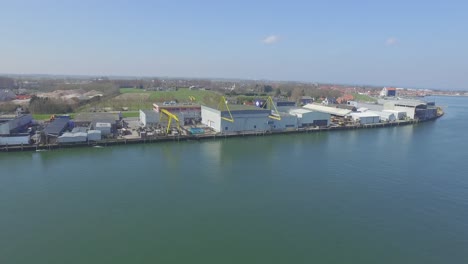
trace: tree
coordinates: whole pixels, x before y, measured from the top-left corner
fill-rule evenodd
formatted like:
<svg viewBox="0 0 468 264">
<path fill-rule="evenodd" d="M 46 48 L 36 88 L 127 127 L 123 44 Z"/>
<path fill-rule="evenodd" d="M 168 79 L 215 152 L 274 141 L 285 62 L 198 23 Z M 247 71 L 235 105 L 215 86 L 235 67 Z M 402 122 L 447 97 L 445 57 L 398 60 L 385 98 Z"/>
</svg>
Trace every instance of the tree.
<svg viewBox="0 0 468 264">
<path fill-rule="evenodd" d="M 263 91 L 266 93 L 272 92 L 273 91 L 273 87 L 270 85 L 264 85 L 263 87 Z"/>
<path fill-rule="evenodd" d="M 292 95 L 291 96 L 293 101 L 298 101 L 302 98 L 301 97 L 305 95 L 304 90 L 298 87 L 297 87 L 292 91 Z"/>
<path fill-rule="evenodd" d="M 277 97 L 281 95 L 281 89 L 280 88 L 276 88 L 275 91 L 275 96 Z"/>
</svg>

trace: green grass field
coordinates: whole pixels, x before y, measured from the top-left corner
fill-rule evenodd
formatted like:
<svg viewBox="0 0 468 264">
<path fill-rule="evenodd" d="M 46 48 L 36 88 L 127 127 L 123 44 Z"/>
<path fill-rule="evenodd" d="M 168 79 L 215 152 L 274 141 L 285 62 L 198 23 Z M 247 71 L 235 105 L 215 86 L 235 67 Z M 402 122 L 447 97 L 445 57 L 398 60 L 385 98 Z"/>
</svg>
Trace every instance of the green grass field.
<svg viewBox="0 0 468 264">
<path fill-rule="evenodd" d="M 356 93 L 351 94 L 353 95 L 355 99 L 354 99 L 355 101 L 368 102 L 376 102 L 377 100 L 378 99 L 369 96 Z"/>
<path fill-rule="evenodd" d="M 128 112 L 122 112 L 122 116 L 125 118 L 134 117 L 139 117 L 139 111 L 130 111 Z"/>
<path fill-rule="evenodd" d="M 192 102 L 197 104 L 210 105 L 218 104 L 220 100 L 221 95 L 216 92 L 207 90 L 191 90 L 187 88 L 180 88 L 176 91 L 146 91 L 141 89 L 129 88 L 120 88 L 120 94 L 114 97 L 106 98 L 101 101 L 95 102 L 79 107 L 75 112 L 92 112 L 94 108 L 100 109 L 108 107 L 112 109 L 107 111 L 120 111 L 124 108 L 128 108 L 129 111 L 122 111 L 124 117 L 138 117 L 139 115 L 138 109 L 148 110 L 152 108 L 153 103 L 168 101 L 176 101 L 180 103 Z M 47 120 L 50 118 L 50 114 L 48 115 L 35 115 L 35 120 Z"/>
<path fill-rule="evenodd" d="M 176 91 L 145 91 L 140 89 L 130 88 L 121 88 L 120 91 L 121 94 L 137 93 L 138 94 L 149 94 L 149 100 L 153 102 L 159 102 L 170 101 L 175 100 L 179 102 L 191 102 L 190 97 L 194 97 L 195 99 L 193 102 L 201 104 L 210 104 L 220 99 L 220 95 L 215 92 L 207 90 L 191 90 L 187 88 L 180 88 Z"/>
<path fill-rule="evenodd" d="M 49 120 L 52 115 L 53 114 L 32 114 L 33 119 L 36 120 L 40 121 Z M 71 115 L 69 116 L 73 119 L 75 115 L 74 113 L 70 113 L 72 114 L 68 114 L 66 115 Z M 59 113 L 58 115 L 60 115 Z"/>
</svg>

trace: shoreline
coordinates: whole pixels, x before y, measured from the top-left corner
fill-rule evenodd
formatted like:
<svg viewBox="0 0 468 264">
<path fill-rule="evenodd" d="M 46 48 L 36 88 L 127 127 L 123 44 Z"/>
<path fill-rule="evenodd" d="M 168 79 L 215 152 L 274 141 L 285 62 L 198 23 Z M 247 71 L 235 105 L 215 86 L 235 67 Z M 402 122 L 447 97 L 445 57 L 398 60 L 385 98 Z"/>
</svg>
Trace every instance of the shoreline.
<svg viewBox="0 0 468 264">
<path fill-rule="evenodd" d="M 200 141 L 222 139 L 240 137 L 265 136 L 269 136 L 289 134 L 314 133 L 321 132 L 340 131 L 366 129 L 392 127 L 405 126 L 434 121 L 443 116 L 445 114 L 442 114 L 434 118 L 421 121 L 417 120 L 400 121 L 389 123 L 380 123 L 364 125 L 355 125 L 320 128 L 311 128 L 283 131 L 248 132 L 241 132 L 233 134 L 196 135 L 189 135 L 167 136 L 142 139 L 143 138 L 133 139 L 113 139 L 96 142 L 90 142 L 63 144 L 35 145 L 27 145 L 5 146 L 0 147 L 0 152 L 12 152 L 35 151 L 47 151 L 56 149 L 94 147 L 104 147 L 117 145 L 138 144 L 152 144 L 162 142 L 168 142 L 193 141 L 195 140 Z"/>
</svg>

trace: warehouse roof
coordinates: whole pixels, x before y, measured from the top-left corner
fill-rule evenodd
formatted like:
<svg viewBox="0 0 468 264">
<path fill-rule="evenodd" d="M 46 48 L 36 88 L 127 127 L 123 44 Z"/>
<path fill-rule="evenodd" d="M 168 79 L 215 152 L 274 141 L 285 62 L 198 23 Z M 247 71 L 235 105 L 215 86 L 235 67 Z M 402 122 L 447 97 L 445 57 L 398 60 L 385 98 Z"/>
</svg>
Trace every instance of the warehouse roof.
<svg viewBox="0 0 468 264">
<path fill-rule="evenodd" d="M 61 136 L 58 138 L 73 137 L 87 137 L 87 133 L 79 132 L 74 133 L 70 132 L 66 132 Z"/>
<path fill-rule="evenodd" d="M 377 114 L 372 112 L 366 111 L 368 112 L 361 112 L 363 113 L 355 112 L 350 114 L 351 116 L 358 117 L 381 117 Z"/>
<path fill-rule="evenodd" d="M 288 112 L 291 114 L 304 114 L 313 112 L 312 110 L 301 108 L 296 108 L 292 109 Z"/>
<path fill-rule="evenodd" d="M 83 132 L 87 132 L 88 128 L 86 127 L 76 127 L 72 129 L 72 133 Z"/>
<path fill-rule="evenodd" d="M 362 103 L 358 103 L 358 107 L 361 108 L 367 108 L 368 110 L 379 111 L 383 110 L 383 105 L 381 104 Z M 359 112 L 359 109 L 358 110 Z"/>
<path fill-rule="evenodd" d="M 264 110 L 268 110 L 266 109 L 250 105 L 234 104 L 228 104 L 229 110 L 232 111 L 250 110 L 259 111 Z M 214 109 L 219 111 L 218 106 L 216 105 L 203 105 L 203 107 L 206 107 Z M 222 106 L 221 109 L 222 112 L 227 111 L 226 106 Z"/>
<path fill-rule="evenodd" d="M 416 100 L 390 100 L 385 102 L 385 105 L 402 105 L 408 107 L 416 107 L 422 105 L 427 105 L 427 102 Z"/>
<path fill-rule="evenodd" d="M 45 127 L 44 132 L 46 135 L 50 135 L 57 136 L 64 131 L 68 124 L 69 120 L 69 118 L 57 118 L 54 120 Z"/>
<path fill-rule="evenodd" d="M 315 111 L 320 112 L 327 113 L 338 116 L 345 116 L 351 113 L 352 112 L 351 110 L 335 108 L 336 107 L 330 107 L 322 105 L 316 104 L 306 104 L 304 107 L 304 108 Z"/>
</svg>

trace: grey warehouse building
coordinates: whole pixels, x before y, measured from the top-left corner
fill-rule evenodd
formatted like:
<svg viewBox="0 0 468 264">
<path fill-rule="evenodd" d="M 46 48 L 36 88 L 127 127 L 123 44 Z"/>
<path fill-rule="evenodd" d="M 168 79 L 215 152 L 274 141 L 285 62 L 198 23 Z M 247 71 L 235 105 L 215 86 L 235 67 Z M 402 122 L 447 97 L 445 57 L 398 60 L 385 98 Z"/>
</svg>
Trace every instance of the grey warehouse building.
<svg viewBox="0 0 468 264">
<path fill-rule="evenodd" d="M 271 111 L 266 109 L 251 107 L 246 107 L 242 106 L 239 110 L 237 105 L 234 109 L 230 111 L 235 122 L 228 121 L 222 118 L 230 118 L 229 111 L 223 111 L 213 108 L 205 106 L 201 106 L 202 123 L 207 126 L 213 128 L 216 132 L 229 133 L 234 133 L 248 131 L 266 131 L 270 129 L 268 122 Z"/>
</svg>

